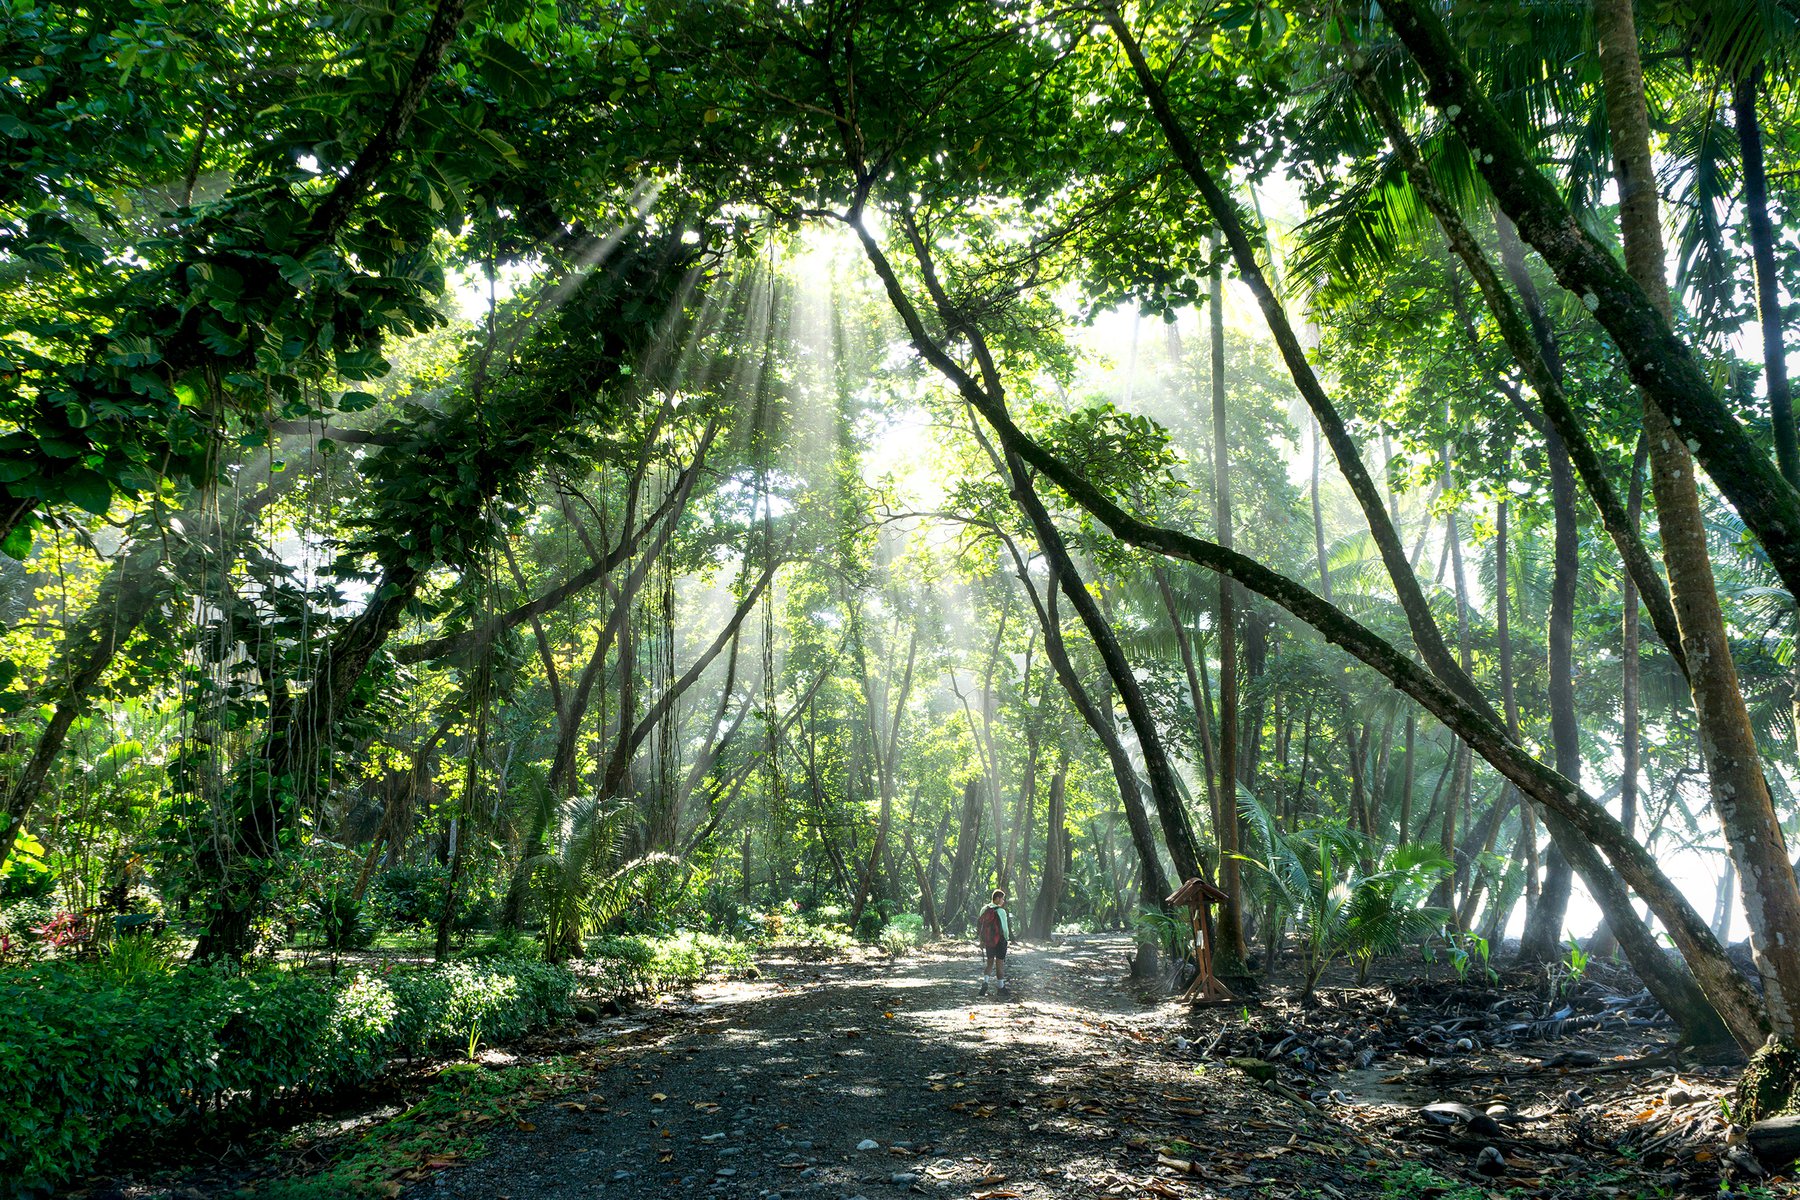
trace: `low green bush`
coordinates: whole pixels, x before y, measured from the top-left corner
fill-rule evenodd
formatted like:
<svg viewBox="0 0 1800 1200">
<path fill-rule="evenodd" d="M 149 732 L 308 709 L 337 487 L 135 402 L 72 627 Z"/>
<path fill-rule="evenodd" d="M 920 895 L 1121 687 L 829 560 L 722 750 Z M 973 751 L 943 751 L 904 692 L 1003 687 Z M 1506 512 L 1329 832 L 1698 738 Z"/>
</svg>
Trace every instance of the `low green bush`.
<svg viewBox="0 0 1800 1200">
<path fill-rule="evenodd" d="M 434 923 L 439 915 L 447 888 L 447 868 L 434 862 L 421 865 L 399 864 L 376 876 L 370 890 L 371 906 L 385 919 L 400 926 L 420 926 Z"/>
<path fill-rule="evenodd" d="M 276 968 L 238 974 L 198 967 L 121 979 L 88 967 L 53 963 L 0 974 L 0 1130 L 0 1176 L 18 1196 L 40 1193 L 90 1167 L 110 1139 L 126 1131 L 145 1132 L 208 1113 L 253 1114 L 288 1098 L 328 1093 L 375 1079 L 391 1056 L 464 1046 L 474 1028 L 487 1039 L 510 1037 L 570 1012 L 575 979 L 564 970 L 540 962 L 456 963 L 377 976 L 356 973 L 333 979 Z"/>
<path fill-rule="evenodd" d="M 777 947 L 792 947 L 825 950 L 845 950 L 855 946 L 856 940 L 841 923 L 816 923 L 797 918 L 784 926 L 777 935 L 769 937 L 768 944 Z"/>
<path fill-rule="evenodd" d="M 698 931 L 682 931 L 666 936 L 638 935 L 616 935 L 589 939 L 586 952 L 599 977 L 602 990 L 613 992 L 644 992 L 696 982 L 715 969 L 745 969 L 752 965 L 749 947 L 740 941 Z"/>
<path fill-rule="evenodd" d="M 333 951 L 364 949 L 373 942 L 376 931 L 365 923 L 364 905 L 349 892 L 330 890 L 318 896 L 311 902 L 312 920 L 322 945 Z"/>
</svg>

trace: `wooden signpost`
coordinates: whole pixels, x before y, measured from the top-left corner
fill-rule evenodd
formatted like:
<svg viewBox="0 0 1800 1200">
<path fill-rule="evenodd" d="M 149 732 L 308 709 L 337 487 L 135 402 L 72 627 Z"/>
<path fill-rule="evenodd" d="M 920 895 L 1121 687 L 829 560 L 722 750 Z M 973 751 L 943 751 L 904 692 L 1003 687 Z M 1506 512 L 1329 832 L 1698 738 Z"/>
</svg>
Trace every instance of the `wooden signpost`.
<svg viewBox="0 0 1800 1200">
<path fill-rule="evenodd" d="M 1209 907 L 1222 902 L 1227 898 L 1221 890 L 1199 877 L 1189 879 L 1166 899 L 1169 904 L 1187 907 L 1197 970 L 1196 977 L 1183 994 L 1183 999 L 1196 1004 L 1218 1004 L 1235 1002 L 1236 998 L 1213 974 L 1212 922 Z"/>
</svg>

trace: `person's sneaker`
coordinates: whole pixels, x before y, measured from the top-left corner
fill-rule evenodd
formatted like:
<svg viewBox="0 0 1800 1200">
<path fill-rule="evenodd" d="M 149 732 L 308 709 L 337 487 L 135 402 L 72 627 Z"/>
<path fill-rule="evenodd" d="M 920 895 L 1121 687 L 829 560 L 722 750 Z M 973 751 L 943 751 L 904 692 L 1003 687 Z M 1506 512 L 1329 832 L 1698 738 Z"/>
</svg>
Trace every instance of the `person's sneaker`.
<svg viewBox="0 0 1800 1200">
<path fill-rule="evenodd" d="M 988 986 L 986 981 L 984 980 L 980 987 L 979 996 L 985 996 L 988 994 Z"/>
<path fill-rule="evenodd" d="M 1009 991 L 1009 984 L 1003 980 L 998 983 L 998 990 L 1003 993 Z"/>
</svg>

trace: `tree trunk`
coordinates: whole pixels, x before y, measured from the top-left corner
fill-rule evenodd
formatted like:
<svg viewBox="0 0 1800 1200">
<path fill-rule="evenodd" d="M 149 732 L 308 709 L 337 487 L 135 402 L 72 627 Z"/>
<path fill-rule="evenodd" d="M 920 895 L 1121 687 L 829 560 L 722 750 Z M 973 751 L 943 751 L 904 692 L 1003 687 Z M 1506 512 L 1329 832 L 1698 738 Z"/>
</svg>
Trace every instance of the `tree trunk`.
<svg viewBox="0 0 1800 1200">
<path fill-rule="evenodd" d="M 1691 674 L 1691 684 L 1714 801 L 1738 870 L 1769 1017 L 1777 1034 L 1789 1038 L 1795 1033 L 1795 1006 L 1800 1004 L 1800 892 L 1764 774 L 1731 654 L 1711 568 L 1709 546 L 1691 457 L 1684 439 L 1692 435 L 1685 417 L 1678 433 L 1659 395 L 1646 395 L 1644 421 L 1665 558 Z M 1631 0 L 1594 0 L 1593 11 L 1620 198 L 1620 218 L 1628 270 L 1665 321 L 1670 313 L 1643 82 Z"/>
<path fill-rule="evenodd" d="M 1749 1050 L 1760 1044 L 1769 1026 L 1757 996 L 1734 969 L 1703 920 L 1642 847 L 1623 835 L 1615 818 L 1576 785 L 1530 755 L 1507 735 L 1491 705 L 1416 663 L 1396 647 L 1314 593 L 1256 561 L 1186 533 L 1149 524 L 1130 515 L 1089 480 L 1024 433 L 1009 413 L 1002 392 L 985 388 L 931 335 L 881 245 L 866 227 L 850 225 L 918 354 L 944 376 L 997 434 L 1006 450 L 1042 473 L 1123 542 L 1228 574 L 1318 630 L 1325 638 L 1379 672 L 1453 731 L 1531 798 L 1565 816 L 1604 853 L 1662 921 L 1736 1039 Z M 971 334 L 984 375 L 998 378 L 977 330 Z M 1138 54 L 1139 77 L 1149 75 Z M 1116 22 L 1123 42 L 1130 34 Z"/>
<path fill-rule="evenodd" d="M 1311 504 L 1314 530 L 1315 550 L 1320 580 L 1320 595 L 1328 601 L 1332 598 L 1328 560 L 1326 550 L 1320 491 L 1321 438 L 1318 424 L 1315 419 L 1312 423 L 1311 471 Z"/>
<path fill-rule="evenodd" d="M 1550 476 L 1554 535 L 1552 588 L 1547 632 L 1549 705 L 1555 768 L 1568 779 L 1579 780 L 1581 770 L 1580 729 L 1575 696 L 1573 645 L 1576 595 L 1579 579 L 1579 555 L 1574 474 L 1563 441 L 1552 429 L 1544 435 Z M 1555 840 L 1545 857 L 1543 880 L 1536 905 L 1521 938 L 1517 961 L 1526 965 L 1553 961 L 1559 954 L 1572 884 L 1572 867 Z M 1539 340 L 1553 372 L 1561 376 L 1561 360 L 1546 321 Z M 1526 299 L 1528 313 L 1532 311 L 1533 291 Z"/>
<path fill-rule="evenodd" d="M 1758 90 L 1764 72 L 1760 62 L 1735 83 L 1732 100 L 1735 130 L 1740 151 L 1746 224 L 1750 236 L 1764 369 L 1764 379 L 1779 471 L 1791 486 L 1800 487 L 1800 455 L 1787 368 L 1782 309 L 1778 289 L 1778 275 L 1775 256 L 1776 238 L 1770 216 L 1763 140 L 1757 109 Z"/>
<path fill-rule="evenodd" d="M 1416 774 L 1415 758 L 1416 738 L 1416 710 L 1408 706 L 1404 737 L 1405 761 L 1403 772 L 1401 802 L 1398 826 L 1400 845 L 1413 841 L 1412 820 Z"/>
<path fill-rule="evenodd" d="M 1223 574 L 1219 578 L 1217 644 L 1219 660 L 1219 797 L 1215 835 L 1220 849 L 1219 884 L 1226 897 L 1217 910 L 1218 949 L 1226 964 L 1241 964 L 1248 958 L 1243 935 L 1241 878 L 1238 860 L 1239 701 L 1235 611 L 1235 582 Z M 1233 543 L 1229 437 L 1227 425 L 1221 272 L 1218 264 L 1220 236 L 1216 229 L 1212 236 L 1213 265 L 1209 281 L 1210 375 L 1210 404 L 1215 482 L 1215 522 L 1218 544 L 1229 549 Z"/>
<path fill-rule="evenodd" d="M 1242 631 L 1240 709 L 1243 728 L 1239 741 L 1238 777 L 1243 787 L 1254 794 L 1258 787 L 1258 768 L 1262 760 L 1262 744 L 1266 726 L 1267 694 L 1259 685 L 1266 668 L 1269 648 L 1269 623 L 1254 605 L 1245 605 L 1239 626 Z"/>
<path fill-rule="evenodd" d="M 1509 736 L 1516 742 L 1520 740 L 1520 721 L 1515 684 L 1512 640 L 1510 636 L 1511 606 L 1509 503 L 1503 499 L 1497 507 L 1495 548 L 1496 602 L 1496 622 L 1503 707 Z M 1534 919 L 1539 902 L 1539 892 L 1536 882 L 1538 859 L 1536 848 L 1535 811 L 1529 799 L 1521 795 L 1519 809 L 1519 830 L 1515 855 L 1521 862 L 1526 877 L 1527 925 Z"/>
<path fill-rule="evenodd" d="M 981 777 L 970 778 L 965 786 L 958 825 L 958 834 L 952 854 L 943 912 L 944 925 L 948 932 L 956 934 L 966 929 L 971 915 L 966 911 L 979 839 L 982 809 Z"/>
<path fill-rule="evenodd" d="M 1620 822 L 1628 836 L 1634 836 L 1638 812 L 1642 748 L 1640 686 L 1640 631 L 1638 591 L 1628 574 L 1621 582 L 1622 624 L 1621 657 L 1621 737 Z M 1642 507 L 1644 470 L 1647 463 L 1648 444 L 1641 432 L 1634 451 L 1628 488 L 1628 512 L 1633 529 L 1637 529 Z M 1617 949 L 1617 941 L 1603 922 L 1590 942 L 1590 952 L 1598 957 L 1609 956 Z"/>
<path fill-rule="evenodd" d="M 1048 801 L 1048 815 L 1044 848 L 1044 864 L 1030 926 L 1032 936 L 1040 939 L 1049 937 L 1054 928 L 1066 881 L 1066 862 L 1068 854 L 1068 832 L 1066 828 L 1066 785 L 1070 762 L 1066 747 L 1060 754 L 1050 785 Z"/>
<path fill-rule="evenodd" d="M 1728 941 L 1731 915 L 1731 898 L 1736 889 L 1735 865 L 1727 855 L 1715 899 L 1714 915 L 1711 922 L 1715 935 L 1723 942 Z"/>
<path fill-rule="evenodd" d="M 1443 833 L 1444 853 L 1455 865 L 1448 881 L 1447 906 L 1452 903 L 1457 890 L 1466 884 L 1470 864 L 1465 856 L 1458 853 L 1457 819 L 1460 806 L 1465 805 L 1472 785 L 1472 757 L 1466 748 L 1459 748 L 1456 773 L 1450 800 L 1446 805 Z M 1447 549 L 1451 564 L 1456 616 L 1458 663 L 1465 676 L 1472 676 L 1472 655 L 1470 639 L 1468 590 L 1460 536 L 1460 525 L 1453 510 L 1446 518 Z M 1444 453 L 1444 468 L 1447 482 L 1451 477 L 1452 459 L 1447 446 Z"/>
<path fill-rule="evenodd" d="M 1164 566 L 1160 561 L 1151 561 L 1151 570 L 1177 642 L 1195 718 L 1197 742 L 1200 748 L 1208 798 L 1208 809 L 1217 830 L 1219 815 L 1219 795 L 1214 746 L 1207 714 L 1209 697 L 1201 677 L 1191 634 L 1181 615 Z"/>
<path fill-rule="evenodd" d="M 1714 390 L 1705 367 L 1692 348 L 1673 331 L 1666 306 L 1651 297 L 1650 287 L 1666 293 L 1657 257 L 1655 278 L 1626 268 L 1577 221 L 1555 185 L 1537 168 L 1525 146 L 1475 81 L 1429 0 L 1381 0 L 1382 8 L 1426 80 L 1428 97 L 1448 118 L 1466 146 L 1480 148 L 1472 158 L 1503 209 L 1529 243 L 1538 249 L 1565 288 L 1580 297 L 1620 350 L 1633 381 L 1648 395 L 1659 427 L 1679 420 L 1680 439 L 1652 435 L 1653 460 L 1661 442 L 1679 450 L 1689 446 L 1761 544 L 1788 591 L 1800 596 L 1800 496 L 1749 437 Z M 1632 167 L 1646 170 L 1621 197 L 1621 221 L 1646 233 L 1654 226 L 1655 194 L 1647 151 Z M 1615 71 L 1627 106 L 1631 80 L 1641 81 L 1641 71 Z M 1618 115 L 1609 99 L 1606 109 L 1619 147 Z M 1627 260 L 1639 253 L 1627 235 Z M 1603 84 L 1610 72 L 1602 57 Z M 1652 221 L 1642 225 L 1646 205 Z M 1800 939 L 1789 938 L 1799 954 Z"/>
<path fill-rule="evenodd" d="M 853 932 L 857 927 L 869 897 L 877 863 L 886 855 L 892 819 L 893 796 L 901 730 L 904 723 L 905 708 L 912 685 L 919 643 L 919 625 L 915 621 L 899 691 L 891 716 L 885 712 L 885 701 L 878 702 L 865 665 L 862 671 L 870 743 L 875 755 L 876 783 L 880 806 L 875 842 L 859 879 L 850 915 L 850 926 Z M 886 717 L 885 740 L 878 721 L 881 717 Z"/>
<path fill-rule="evenodd" d="M 1008 449 L 1006 456 L 1015 496 L 1022 505 L 1064 595 L 1076 611 L 1099 652 L 1108 675 L 1118 691 L 1141 748 L 1164 840 L 1176 869 L 1183 879 L 1203 874 L 1182 801 L 1181 791 L 1146 699 L 1112 629 L 1069 558 L 1063 538 L 1045 510 L 1025 464 Z"/>
<path fill-rule="evenodd" d="M 1053 564 L 1046 595 L 1040 600 L 1021 559 L 1016 557 L 1021 577 L 1045 635 L 1046 653 L 1061 684 L 1083 719 L 1105 750 L 1118 788 L 1135 849 L 1142 867 L 1143 901 L 1153 907 L 1172 891 L 1161 863 L 1136 772 L 1110 717 L 1094 702 L 1072 667 L 1062 636 L 1058 608 L 1059 574 Z"/>
</svg>

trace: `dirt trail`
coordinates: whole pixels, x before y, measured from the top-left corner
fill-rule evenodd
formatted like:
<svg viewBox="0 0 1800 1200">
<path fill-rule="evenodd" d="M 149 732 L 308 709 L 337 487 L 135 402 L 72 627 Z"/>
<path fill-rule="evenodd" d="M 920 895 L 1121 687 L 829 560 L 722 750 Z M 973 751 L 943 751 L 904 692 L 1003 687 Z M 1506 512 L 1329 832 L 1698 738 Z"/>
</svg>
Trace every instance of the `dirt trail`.
<svg viewBox="0 0 1800 1200">
<path fill-rule="evenodd" d="M 1051 947 L 1014 947 L 1012 996 L 977 997 L 978 967 L 972 955 L 914 955 L 894 964 L 817 964 L 765 959 L 761 981 L 702 989 L 696 1013 L 666 1037 L 609 1048 L 587 1094 L 577 1093 L 526 1115 L 525 1128 L 493 1137 L 491 1155 L 413 1188 L 409 1196 L 488 1198 L 661 1197 L 673 1195 L 879 1197 L 910 1193 L 1034 1197 L 1094 1195 L 1129 1179 L 1135 1196 L 1158 1163 L 1150 1142 L 1166 1142 L 1166 1130 L 1137 1132 L 1146 1088 L 1157 1106 L 1174 1111 L 1197 1147 L 1243 1136 L 1224 1122 L 1211 1128 L 1197 1104 L 1241 1119 L 1269 1108 L 1272 1101 L 1226 1071 L 1196 1082 L 1193 1066 L 1158 1060 L 1153 1048 L 1167 1033 L 1168 1009 L 1147 1007 L 1119 989 L 1127 940 L 1086 938 Z M 1201 1195 L 1173 1179 L 1162 1195 Z M 1301 1144 L 1288 1166 L 1301 1171 L 1310 1147 Z M 1288 1126 L 1265 1126 L 1286 1141 Z"/>
<path fill-rule="evenodd" d="M 1374 1198 L 1532 1196 L 1559 1199 L 1719 1193 L 1717 1147 L 1705 1137 L 1691 1145 L 1669 1140 L 1716 1117 L 1724 1076 L 1691 1066 L 1609 1074 L 1600 1059 L 1638 1058 L 1666 1040 L 1666 1023 L 1609 1018 L 1605 1034 L 1586 1020 L 1549 1022 L 1565 1035 L 1489 1052 L 1458 1036 L 1495 1025 L 1431 1006 L 1470 991 L 1457 983 L 1394 984 L 1421 1007 L 1411 1016 L 1386 985 L 1342 993 L 1310 1013 L 1278 1000 L 1260 1007 L 1194 1010 L 1175 1001 L 1146 1002 L 1122 986 L 1128 939 L 1092 936 L 1013 950 L 1013 995 L 978 997 L 979 964 L 968 948 L 859 962 L 764 958 L 758 980 L 705 985 L 688 999 L 584 1030 L 595 1067 L 584 1088 L 523 1113 L 516 1127 L 488 1134 L 488 1156 L 442 1170 L 405 1193 L 412 1198 L 631 1200 L 662 1196 L 880 1200 L 914 1194 L 986 1200 L 1124 1196 L 1137 1200 L 1370 1200 Z M 1229 1061 L 1240 1054 L 1279 1059 L 1286 1046 L 1347 1052 L 1363 1068 L 1310 1075 L 1284 1065 L 1281 1095 L 1259 1086 Z M 1433 1098 L 1459 1102 L 1473 1126 L 1441 1129 L 1416 1107 Z M 1527 994 L 1472 993 L 1478 1014 L 1530 1009 Z M 1505 1149 L 1498 1179 L 1481 1174 L 1494 1146 Z"/>
</svg>

